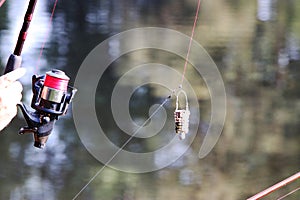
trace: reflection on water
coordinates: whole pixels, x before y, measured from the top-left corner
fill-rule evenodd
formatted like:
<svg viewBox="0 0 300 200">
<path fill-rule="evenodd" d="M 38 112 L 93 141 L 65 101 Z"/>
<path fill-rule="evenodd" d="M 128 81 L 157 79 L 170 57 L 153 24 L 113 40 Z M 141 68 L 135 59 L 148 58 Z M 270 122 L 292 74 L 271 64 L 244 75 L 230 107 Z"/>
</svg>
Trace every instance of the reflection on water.
<svg viewBox="0 0 300 200">
<path fill-rule="evenodd" d="M 201 119 L 197 137 L 189 150 L 179 159 L 167 168 L 155 172 L 143 174 L 128 174 L 107 168 L 80 194 L 80 199 L 244 199 L 300 170 L 300 137 L 299 133 L 300 105 L 299 99 L 300 95 L 299 71 L 300 57 L 300 4 L 297 0 L 285 1 L 259 0 L 255 1 L 220 1 L 212 0 L 202 2 L 195 39 L 205 47 L 218 66 L 224 80 L 227 93 L 227 117 L 223 133 L 217 145 L 207 157 L 201 160 L 198 159 L 199 148 L 207 129 L 210 119 L 210 98 L 203 80 L 189 67 L 187 77 L 196 89 L 201 109 Z M 25 89 L 24 94 L 25 101 L 29 102 L 31 97 L 30 80 L 35 68 L 42 43 L 47 42 L 39 66 L 38 74 L 55 67 L 64 70 L 74 80 L 78 69 L 83 60 L 92 48 L 111 35 L 133 28 L 153 26 L 170 28 L 189 35 L 191 30 L 197 1 L 188 0 L 157 1 L 143 0 L 114 1 L 104 0 L 70 1 L 58 1 L 52 26 L 48 26 L 53 2 L 39 1 L 23 52 L 23 66 L 28 69 L 26 77 L 22 80 Z M 25 124 L 23 118 L 16 118 L 10 126 L 2 132 L 0 143 L 1 158 L 0 165 L 0 199 L 72 199 L 89 180 L 103 166 L 89 154 L 80 141 L 70 114 L 59 121 L 49 139 L 45 151 L 33 148 L 31 135 L 21 136 L 16 135 L 19 127 Z M 180 71 L 185 61 L 163 52 L 142 50 L 125 55 L 112 65 L 102 78 L 104 86 L 100 88 L 96 99 L 99 121 L 103 123 L 109 138 L 117 144 L 121 144 L 127 139 L 117 127 L 108 109 L 101 109 L 110 107 L 110 99 L 113 87 L 121 76 L 133 65 L 150 62 L 163 63 Z M 9 55 L 13 50 L 27 4 L 16 0 L 9 0 L 0 9 L 0 47 L 1 65 L 4 66 Z M 130 112 L 135 120 L 143 121 L 148 113 L 149 108 L 165 97 L 165 90 L 152 85 L 145 85 L 135 92 L 130 103 Z M 128 146 L 128 150 L 142 152 L 158 146 L 162 142 L 151 139 L 135 139 Z M 154 161 L 159 163 L 186 146 L 182 143 L 178 143 L 172 152 L 156 155 Z M 285 194 L 299 186 L 299 182 L 290 185 L 271 195 L 270 198 L 276 198 Z M 117 56 L 120 46 L 117 40 L 109 44 L 109 53 Z M 141 74 L 140 79 L 133 79 L 126 83 L 133 88 L 137 82 L 147 78 L 148 74 Z M 292 194 L 289 199 L 300 199 L 300 193 Z M 171 102 L 165 110 L 172 112 Z M 173 124 L 172 117 L 166 124 Z M 45 37 L 49 31 L 49 38 Z"/>
<path fill-rule="evenodd" d="M 272 8 L 272 0 L 258 0 L 257 13 L 257 18 L 262 21 L 267 21 L 271 20 L 272 16 L 273 9 Z"/>
</svg>

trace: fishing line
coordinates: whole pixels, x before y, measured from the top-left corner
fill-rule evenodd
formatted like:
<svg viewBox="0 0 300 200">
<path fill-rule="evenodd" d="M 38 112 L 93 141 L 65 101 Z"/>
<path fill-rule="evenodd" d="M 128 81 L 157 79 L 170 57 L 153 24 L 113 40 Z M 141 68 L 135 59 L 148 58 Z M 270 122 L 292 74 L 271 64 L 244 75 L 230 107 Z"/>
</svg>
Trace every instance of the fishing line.
<svg viewBox="0 0 300 200">
<path fill-rule="evenodd" d="M 72 200 L 75 200 L 86 188 L 105 168 L 116 156 L 131 140 L 137 134 L 152 118 L 168 101 L 171 97 L 172 96 L 168 96 L 159 106 L 145 121 L 131 136 L 114 154 L 113 155 L 98 171 L 83 187 L 74 197 Z"/>
<path fill-rule="evenodd" d="M 35 69 L 35 74 L 37 73 L 39 68 L 40 62 L 41 56 L 42 58 L 43 51 L 45 47 L 46 41 L 48 40 L 50 29 L 51 23 L 52 25 L 53 18 L 56 8 L 56 7 L 58 0 L 55 0 L 51 14 L 47 27 L 47 31 L 44 37 L 43 42 L 41 46 L 40 52 L 39 55 Z"/>
<path fill-rule="evenodd" d="M 184 80 L 187 67 L 187 65 L 190 53 L 192 43 L 194 35 L 195 29 L 195 28 L 197 24 L 198 17 L 201 3 L 201 0 L 198 0 L 197 8 L 194 20 L 192 31 L 190 38 L 188 49 L 185 61 L 185 63 L 184 67 L 180 84 L 178 88 L 179 89 L 176 89 L 172 90 L 172 92 L 160 105 L 145 121 L 131 136 L 114 154 L 97 172 L 82 188 L 74 197 L 72 200 L 75 200 L 87 187 L 105 168 L 116 156 L 131 140 L 140 130 L 141 128 L 145 126 L 148 122 L 168 101 L 174 94 L 175 96 L 177 92 L 182 90 L 182 85 Z"/>
<path fill-rule="evenodd" d="M 194 21 L 190 38 L 187 52 L 186 56 L 183 70 L 181 80 L 177 89 L 172 91 L 174 92 L 173 93 L 176 97 L 176 108 L 174 112 L 175 130 L 176 134 L 178 134 L 181 140 L 185 139 L 186 135 L 189 131 L 189 119 L 190 113 L 188 105 L 188 99 L 186 93 L 183 88 L 183 82 L 185 78 L 185 74 L 187 69 L 189 57 L 193 40 L 196 26 L 197 24 L 198 18 L 201 2 L 201 0 L 198 0 L 197 7 L 194 19 Z M 178 108 L 178 104 L 179 98 L 180 93 L 182 93 L 185 95 L 186 103 L 185 101 L 186 107 L 184 108 Z"/>
<path fill-rule="evenodd" d="M 189 58 L 191 47 L 194 36 L 195 28 L 197 24 L 198 18 L 201 2 L 201 0 L 198 0 L 197 8 L 196 13 L 194 18 L 194 22 L 190 38 L 188 49 L 186 57 L 183 71 L 180 85 L 179 87 L 183 87 L 182 86 L 185 76 L 186 71 Z"/>
<path fill-rule="evenodd" d="M 300 189 L 300 187 L 297 188 L 283 196 L 277 199 L 277 200 L 281 200 L 294 193 Z"/>
</svg>

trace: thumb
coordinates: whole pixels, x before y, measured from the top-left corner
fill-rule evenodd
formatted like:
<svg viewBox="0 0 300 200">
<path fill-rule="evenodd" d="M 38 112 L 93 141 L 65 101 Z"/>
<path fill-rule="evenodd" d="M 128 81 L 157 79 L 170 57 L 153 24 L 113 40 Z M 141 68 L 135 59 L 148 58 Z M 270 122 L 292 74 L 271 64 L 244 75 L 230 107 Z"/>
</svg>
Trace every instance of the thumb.
<svg viewBox="0 0 300 200">
<path fill-rule="evenodd" d="M 25 75 L 26 71 L 26 69 L 24 68 L 19 68 L 15 70 L 4 75 L 0 77 L 0 87 L 3 88 L 7 87 L 9 85 L 13 82 L 17 80 L 23 76 Z"/>
</svg>

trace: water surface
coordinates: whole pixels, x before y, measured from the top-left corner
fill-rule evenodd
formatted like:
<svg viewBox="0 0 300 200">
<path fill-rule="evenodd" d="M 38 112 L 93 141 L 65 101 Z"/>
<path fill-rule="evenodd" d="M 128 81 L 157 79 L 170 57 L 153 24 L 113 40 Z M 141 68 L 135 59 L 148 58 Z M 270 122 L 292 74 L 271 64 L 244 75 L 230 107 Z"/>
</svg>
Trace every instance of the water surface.
<svg viewBox="0 0 300 200">
<path fill-rule="evenodd" d="M 300 4 L 297 0 L 285 1 L 260 0 L 256 1 L 211 0 L 202 2 L 194 39 L 206 49 L 217 65 L 225 84 L 227 99 L 227 115 L 223 132 L 217 144 L 211 153 L 203 159 L 198 158 L 199 147 L 207 130 L 210 119 L 211 109 L 210 97 L 205 84 L 201 78 L 194 76 L 194 71 L 189 68 L 186 75 L 190 82 L 196 89 L 201 111 L 201 118 L 197 136 L 188 151 L 177 161 L 165 169 L 145 174 L 134 174 L 122 172 L 106 167 L 81 194 L 78 199 L 214 199 L 244 199 L 285 178 L 299 171 L 300 161 L 300 137 L 299 133 L 300 103 L 299 65 L 300 61 Z M 32 73 L 43 73 L 53 68 L 63 69 L 74 80 L 79 67 L 89 52 L 99 43 L 113 35 L 132 28 L 149 27 L 160 27 L 172 29 L 190 36 L 197 4 L 196 0 L 168 0 L 164 1 L 134 0 L 119 1 L 99 0 L 75 1 L 58 1 L 52 24 L 48 25 L 54 1 L 39 1 L 23 52 L 23 65 L 27 70 L 27 75 L 21 80 L 24 86 L 24 101 L 29 105 L 31 96 L 30 81 Z M 0 147 L 2 155 L 0 159 L 0 199 L 72 199 L 102 166 L 85 148 L 78 137 L 72 118 L 71 112 L 58 122 L 44 151 L 33 148 L 32 135 L 22 136 L 17 135 L 19 127 L 26 124 L 20 115 L 1 134 Z M 119 146 L 128 138 L 114 123 L 110 109 L 110 99 L 113 87 L 122 75 L 132 67 L 142 63 L 153 62 L 166 64 L 180 71 L 184 63 L 184 59 L 156 50 L 142 50 L 126 55 L 119 59 L 106 71 L 99 84 L 95 101 L 99 121 L 105 129 L 108 137 Z M 9 0 L 0 9 L 0 46 L 1 66 L 4 66 L 9 55 L 13 50 L 27 4 L 17 0 Z M 138 124 L 146 119 L 151 105 L 159 103 L 165 96 L 166 90 L 156 85 L 145 85 L 135 92 L 129 106 L 131 114 Z M 126 146 L 127 151 L 139 152 L 150 151 L 168 142 L 168 136 L 159 141 L 151 139 L 135 139 Z M 299 186 L 299 181 L 272 194 L 268 198 L 278 198 Z M 144 74 L 127 83 L 130 87 L 148 75 Z M 170 103 L 165 108 L 171 117 L 174 104 Z M 300 193 L 297 192 L 285 199 L 300 199 Z M 42 57 L 38 60 L 42 45 L 45 44 Z M 172 126 L 173 118 L 169 117 L 167 123 Z"/>
</svg>

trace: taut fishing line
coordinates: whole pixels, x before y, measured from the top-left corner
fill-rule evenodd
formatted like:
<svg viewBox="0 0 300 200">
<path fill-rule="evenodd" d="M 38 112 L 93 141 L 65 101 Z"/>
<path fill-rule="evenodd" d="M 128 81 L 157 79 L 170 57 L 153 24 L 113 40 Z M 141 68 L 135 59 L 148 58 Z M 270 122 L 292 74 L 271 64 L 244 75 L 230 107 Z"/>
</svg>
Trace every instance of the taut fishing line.
<svg viewBox="0 0 300 200">
<path fill-rule="evenodd" d="M 173 95 L 177 96 L 176 101 L 176 109 L 174 113 L 175 123 L 175 127 L 176 133 L 180 133 L 179 134 L 180 139 L 184 139 L 185 135 L 188 131 L 189 115 L 190 113 L 188 109 L 188 99 L 186 95 L 186 93 L 183 89 L 182 85 L 185 78 L 185 74 L 187 67 L 191 48 L 198 17 L 201 3 L 201 0 L 198 0 L 197 8 L 194 20 L 192 31 L 189 42 L 187 53 L 185 58 L 185 62 L 181 80 L 177 89 L 172 90 L 172 92 L 154 111 L 144 122 L 130 137 L 111 157 L 95 174 L 82 188 L 73 198 L 72 200 L 74 200 L 79 197 L 79 196 L 88 186 L 105 168 L 121 151 L 142 128 L 142 127 L 146 125 L 159 110 L 170 100 Z M 179 96 L 182 92 L 185 96 L 186 102 L 186 108 L 184 109 L 178 109 L 178 102 Z"/>
<path fill-rule="evenodd" d="M 42 58 L 43 51 L 45 47 L 46 42 L 49 36 L 50 29 L 52 22 L 53 18 L 56 8 L 58 0 L 55 0 L 49 21 L 47 27 L 47 31 L 45 35 L 44 36 L 43 42 L 41 47 L 40 50 L 39 56 L 37 60 L 37 63 L 35 68 L 35 72 L 36 74 L 39 68 L 40 62 L 41 56 Z"/>
<path fill-rule="evenodd" d="M 140 131 L 142 127 L 146 125 L 149 121 L 168 101 L 171 97 L 170 95 L 169 97 L 164 100 L 159 106 L 145 121 L 140 127 L 140 128 L 135 131 L 130 137 L 113 155 L 97 172 L 78 193 L 74 196 L 72 200 L 75 200 L 86 188 L 105 168 L 116 156 L 131 140 L 132 138 L 136 136 L 136 134 Z"/>
<path fill-rule="evenodd" d="M 297 188 L 286 194 L 278 198 L 277 200 L 281 200 L 291 195 L 299 190 L 300 190 L 300 187 Z"/>
<path fill-rule="evenodd" d="M 187 54 L 185 60 L 184 68 L 183 70 L 180 86 L 182 86 L 184 80 L 187 67 L 190 54 L 191 47 L 194 36 L 195 30 L 197 23 L 200 9 L 201 1 L 202 0 L 198 0 L 197 8 L 196 13 L 194 19 L 194 21 L 192 30 L 189 43 Z"/>
<path fill-rule="evenodd" d="M 185 78 L 186 69 L 187 69 L 190 52 L 194 36 L 195 30 L 197 23 L 199 13 L 201 2 L 201 0 L 198 0 L 197 8 L 195 16 L 192 30 L 189 42 L 187 53 L 185 58 L 185 62 L 182 75 L 181 81 L 179 85 L 177 90 L 173 90 L 173 92 L 176 96 L 176 109 L 174 113 L 175 127 L 175 131 L 177 135 L 178 133 L 180 140 L 185 139 L 185 135 L 188 134 L 189 130 L 189 119 L 190 113 L 188 105 L 188 98 L 186 93 L 183 88 L 183 82 Z M 179 100 L 179 96 L 182 92 L 185 96 L 185 100 L 186 108 L 184 109 L 178 109 Z"/>
</svg>

